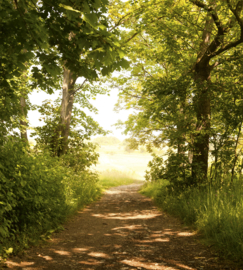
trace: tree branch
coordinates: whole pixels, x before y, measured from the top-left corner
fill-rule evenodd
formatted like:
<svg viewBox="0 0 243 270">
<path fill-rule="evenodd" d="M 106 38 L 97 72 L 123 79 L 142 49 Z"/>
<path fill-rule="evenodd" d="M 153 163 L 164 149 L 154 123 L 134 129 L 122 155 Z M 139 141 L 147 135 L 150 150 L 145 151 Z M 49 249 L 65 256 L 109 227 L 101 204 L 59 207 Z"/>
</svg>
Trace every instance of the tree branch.
<svg viewBox="0 0 243 270">
<path fill-rule="evenodd" d="M 242 10 L 243 6 L 243 0 L 239 0 L 237 4 L 235 9 L 234 9 L 229 1 L 230 0 L 226 0 L 227 3 L 229 8 L 234 15 L 239 24 L 240 24 L 241 28 L 243 28 L 243 21 L 240 17 L 239 15 Z"/>
<path fill-rule="evenodd" d="M 127 39 L 124 43 L 127 43 L 140 33 L 140 31 L 135 33 L 131 36 L 131 37 Z"/>
<path fill-rule="evenodd" d="M 74 90 L 74 94 L 76 94 L 79 90 L 83 88 L 84 85 L 87 80 L 88 79 L 85 79 L 79 88 L 78 88 Z"/>
<path fill-rule="evenodd" d="M 208 12 L 210 12 L 212 17 L 215 24 L 218 29 L 218 34 L 221 34 L 222 35 L 224 31 L 224 29 L 220 20 L 219 19 L 218 15 L 214 8 L 208 6 L 201 2 L 202 1 L 196 0 L 190 0 L 190 2 L 199 7 L 202 8 Z"/>
<path fill-rule="evenodd" d="M 210 59 L 228 50 L 237 46 L 243 42 L 243 30 L 242 28 L 241 35 L 241 36 L 239 40 L 235 41 L 230 43 L 224 47 L 221 48 L 217 51 L 213 53 L 211 53 L 211 55 L 209 57 Z"/>
<path fill-rule="evenodd" d="M 121 18 L 119 19 L 117 23 L 115 23 L 115 25 L 107 32 L 110 32 L 123 23 L 127 20 L 129 19 L 129 18 L 124 21 L 123 20 L 128 16 L 133 13 L 131 12 L 125 15 Z"/>
<path fill-rule="evenodd" d="M 225 34 L 224 33 L 224 29 L 220 20 L 219 19 L 218 15 L 214 8 L 210 7 L 198 0 L 190 0 L 190 2 L 210 13 L 218 30 L 218 34 L 221 35 Z"/>
<path fill-rule="evenodd" d="M 143 65 L 142 64 L 142 69 L 144 72 L 145 73 L 146 73 L 151 77 L 155 79 L 147 70 L 146 71 Z"/>
<path fill-rule="evenodd" d="M 222 46 L 217 51 L 217 49 L 222 43 L 222 38 L 229 29 L 233 27 L 232 21 L 230 22 L 228 27 L 223 28 L 221 23 L 218 18 L 218 16 L 216 12 L 213 8 L 206 5 L 200 1 L 198 0 L 190 0 L 191 2 L 199 7 L 200 7 L 209 12 L 211 12 L 211 15 L 218 29 L 218 32 L 214 39 L 208 47 L 204 55 L 201 59 L 204 60 L 209 60 L 214 57 L 228 50 L 237 46 L 243 42 L 243 22 L 241 18 L 239 16 L 240 11 L 243 9 L 243 0 L 239 0 L 235 9 L 234 10 L 232 6 L 229 1 L 230 0 L 226 0 L 229 8 L 231 10 L 239 24 L 241 29 L 241 35 L 239 39 L 239 40 L 228 43 L 226 46 Z"/>
</svg>

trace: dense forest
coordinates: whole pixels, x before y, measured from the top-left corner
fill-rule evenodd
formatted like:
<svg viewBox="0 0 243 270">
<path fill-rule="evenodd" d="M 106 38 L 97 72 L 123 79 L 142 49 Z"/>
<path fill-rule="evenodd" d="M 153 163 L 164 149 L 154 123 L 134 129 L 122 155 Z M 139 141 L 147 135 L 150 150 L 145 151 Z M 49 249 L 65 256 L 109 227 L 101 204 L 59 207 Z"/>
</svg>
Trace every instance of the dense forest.
<svg viewBox="0 0 243 270">
<path fill-rule="evenodd" d="M 208 236 L 217 240 L 217 245 L 237 259 L 243 251 L 243 201 L 242 180 L 243 158 L 242 132 L 243 116 L 243 60 L 243 0 L 152 0 L 146 1 L 68 0 L 0 0 L 0 196 L 0 253 L 4 256 L 24 247 L 40 236 L 44 237 L 57 228 L 69 213 L 94 199 L 101 193 L 97 184 L 98 176 L 91 168 L 99 159 L 94 146 L 90 141 L 91 136 L 107 132 L 83 110 L 97 111 L 88 100 L 99 94 L 106 94 L 107 84 L 120 90 L 117 109 L 134 109 L 126 123 L 118 123 L 129 136 L 130 148 L 146 147 L 148 151 L 155 147 L 162 149 L 165 145 L 168 149 L 166 157 L 155 155 L 145 176 L 148 182 L 144 192 L 154 197 L 165 209 L 178 215 L 186 222 L 194 223 Z M 29 95 L 36 89 L 50 93 L 62 89 L 62 95 L 53 104 L 47 101 L 41 106 L 35 106 L 29 102 Z M 29 124 L 27 115 L 29 110 L 38 110 L 42 115 L 43 125 L 31 132 L 36 138 L 36 146 L 30 147 L 27 134 Z"/>
</svg>

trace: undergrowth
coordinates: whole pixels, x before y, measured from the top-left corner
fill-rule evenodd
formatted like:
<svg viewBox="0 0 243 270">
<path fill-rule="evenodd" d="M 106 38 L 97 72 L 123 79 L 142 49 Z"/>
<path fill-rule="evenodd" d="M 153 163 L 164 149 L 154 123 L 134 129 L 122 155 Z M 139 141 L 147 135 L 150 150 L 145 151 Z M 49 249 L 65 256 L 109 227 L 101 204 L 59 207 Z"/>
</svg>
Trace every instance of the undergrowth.
<svg viewBox="0 0 243 270">
<path fill-rule="evenodd" d="M 35 150 L 31 149 L 22 141 L 18 138 L 9 138 L 4 144 L 0 146 L 0 259 L 3 259 L 11 255 L 15 255 L 23 250 L 32 246 L 49 237 L 54 231 L 62 229 L 63 222 L 70 216 L 83 207 L 99 197 L 104 189 L 116 186 L 130 184 L 134 182 L 134 175 L 130 173 L 125 173 L 113 170 L 102 172 L 100 176 L 91 170 L 90 167 L 97 162 L 98 156 L 94 151 L 94 145 L 87 143 L 83 143 L 77 148 L 72 148 L 63 156 L 57 157 L 43 148 Z"/>
<path fill-rule="evenodd" d="M 232 185 L 225 184 L 219 188 L 213 187 L 196 188 L 196 187 L 178 191 L 168 188 L 168 183 L 163 181 L 149 182 L 143 186 L 140 192 L 145 195 L 153 198 L 158 206 L 167 212 L 179 217 L 187 224 L 195 226 L 205 236 L 206 242 L 212 244 L 223 253 L 221 254 L 237 260 L 242 260 L 243 248 L 243 190 L 241 181 L 239 180 Z"/>
<path fill-rule="evenodd" d="M 7 141 L 4 145 L 0 146 L 0 257 L 4 258 L 12 254 L 16 254 L 22 250 L 27 248 L 50 235 L 54 231 L 60 229 L 62 224 L 66 219 L 70 215 L 80 208 L 96 199 L 101 193 L 101 188 L 97 185 L 98 175 L 89 170 L 89 165 L 96 161 L 96 157 L 95 153 L 90 159 L 85 158 L 87 155 L 92 156 L 92 149 L 88 146 L 82 148 L 77 154 L 73 153 L 69 153 L 63 157 L 54 157 L 49 153 L 45 151 L 35 152 L 27 147 L 20 139 L 14 138 Z"/>
</svg>

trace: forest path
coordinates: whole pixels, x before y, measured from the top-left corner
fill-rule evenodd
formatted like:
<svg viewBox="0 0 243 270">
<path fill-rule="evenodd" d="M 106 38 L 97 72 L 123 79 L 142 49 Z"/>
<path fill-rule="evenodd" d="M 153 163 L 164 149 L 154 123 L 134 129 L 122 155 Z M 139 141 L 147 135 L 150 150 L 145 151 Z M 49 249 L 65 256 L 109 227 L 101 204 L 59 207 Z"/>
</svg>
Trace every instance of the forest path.
<svg viewBox="0 0 243 270">
<path fill-rule="evenodd" d="M 197 234 L 191 230 L 182 226 L 180 221 L 158 210 L 151 200 L 138 193 L 140 184 L 131 184 L 133 185 L 121 186 L 109 189 L 100 200 L 93 203 L 81 211 L 65 224 L 65 231 L 54 234 L 52 240 L 42 247 L 35 247 L 29 250 L 25 256 L 12 258 L 7 261 L 8 268 L 12 269 L 33 270 L 41 269 L 60 270 L 65 270 L 86 269 L 93 270 L 112 269 L 116 270 L 147 269 L 157 270 L 174 269 L 186 270 L 193 269 L 201 270 L 205 269 L 237 269 L 237 267 L 225 261 L 220 260 L 212 254 L 209 249 L 199 243 Z"/>
</svg>

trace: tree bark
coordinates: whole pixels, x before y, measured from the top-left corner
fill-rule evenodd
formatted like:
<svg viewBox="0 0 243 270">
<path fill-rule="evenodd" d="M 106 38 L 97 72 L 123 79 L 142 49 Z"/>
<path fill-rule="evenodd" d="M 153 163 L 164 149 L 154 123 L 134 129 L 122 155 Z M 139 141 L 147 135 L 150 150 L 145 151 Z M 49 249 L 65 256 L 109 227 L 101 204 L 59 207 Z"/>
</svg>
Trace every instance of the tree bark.
<svg viewBox="0 0 243 270">
<path fill-rule="evenodd" d="M 208 164 L 209 142 L 210 123 L 211 119 L 211 114 L 210 85 L 210 73 L 212 69 L 209 64 L 210 58 L 207 52 L 208 45 L 210 44 L 210 39 L 213 26 L 213 19 L 209 17 L 206 21 L 202 37 L 202 41 L 196 63 L 194 67 L 194 81 L 196 85 L 196 93 L 194 99 L 194 106 L 196 114 L 197 119 L 196 126 L 196 134 L 193 140 L 193 148 L 192 171 L 192 180 L 193 184 L 198 184 L 204 182 L 207 178 Z"/>
<path fill-rule="evenodd" d="M 68 69 L 64 67 L 63 89 L 62 95 L 62 99 L 60 115 L 60 133 L 61 137 L 58 149 L 58 156 L 65 154 L 68 148 L 68 140 L 70 128 L 73 104 L 74 100 L 75 92 L 74 88 L 76 80 L 77 79 L 72 72 Z"/>
<path fill-rule="evenodd" d="M 210 91 L 209 87 L 210 83 L 210 68 L 208 63 L 206 66 L 199 66 L 196 70 L 195 82 L 196 82 L 198 94 L 195 97 L 194 106 L 196 113 L 197 120 L 196 125 L 196 134 L 194 137 L 193 153 L 192 168 L 192 176 L 193 184 L 198 184 L 205 181 L 207 178 L 208 164 L 209 142 L 209 137 L 211 117 L 211 108 Z"/>
<path fill-rule="evenodd" d="M 26 111 L 26 102 L 24 97 L 20 97 L 20 104 L 22 116 L 24 119 L 23 121 L 21 118 L 20 123 L 21 127 L 20 128 L 20 132 L 21 138 L 27 142 L 28 142 L 27 129 L 27 121 L 25 120 L 27 116 Z"/>
<path fill-rule="evenodd" d="M 186 95 L 184 94 L 185 95 L 181 95 L 181 101 L 179 107 L 180 105 L 179 112 L 180 114 L 178 120 L 179 120 L 177 124 L 178 135 L 177 144 L 178 145 L 177 152 L 180 155 L 185 155 L 185 149 L 186 135 L 185 128 L 186 122 L 185 109 L 186 99 Z"/>
<path fill-rule="evenodd" d="M 237 148 L 238 146 L 241 133 L 242 126 L 242 122 L 241 121 L 239 128 L 236 141 L 235 150 L 235 154 L 234 152 L 235 156 L 233 162 L 233 164 L 231 172 L 231 184 L 233 183 L 235 170 L 236 163 L 239 155 L 237 152 Z"/>
</svg>

